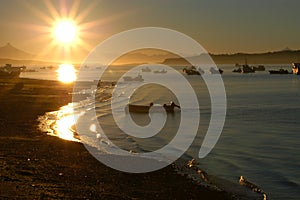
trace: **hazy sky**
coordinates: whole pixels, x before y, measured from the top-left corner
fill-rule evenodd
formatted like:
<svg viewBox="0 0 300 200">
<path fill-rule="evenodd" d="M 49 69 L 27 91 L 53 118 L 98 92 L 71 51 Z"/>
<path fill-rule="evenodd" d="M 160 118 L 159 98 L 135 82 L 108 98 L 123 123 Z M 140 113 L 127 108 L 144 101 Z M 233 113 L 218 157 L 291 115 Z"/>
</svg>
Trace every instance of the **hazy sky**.
<svg viewBox="0 0 300 200">
<path fill-rule="evenodd" d="M 259 52 L 280 50 L 286 47 L 293 49 L 300 49 L 300 19 L 299 15 L 300 1 L 295 0 L 184 0 L 83 0 L 79 3 L 74 16 L 82 19 L 79 24 L 84 28 L 82 36 L 86 49 L 92 48 L 105 39 L 114 34 L 126 30 L 139 27 L 150 26 L 164 27 L 176 30 L 186 34 L 195 39 L 208 51 L 214 53 Z M 51 30 L 52 26 L 47 18 L 54 18 L 51 4 L 60 15 L 64 13 L 70 13 L 77 1 L 67 0 L 58 0 L 54 1 L 40 0 L 0 0 L 0 46 L 4 45 L 8 42 L 28 52 L 35 54 L 45 50 L 51 41 L 49 34 L 45 31 L 45 27 Z"/>
</svg>

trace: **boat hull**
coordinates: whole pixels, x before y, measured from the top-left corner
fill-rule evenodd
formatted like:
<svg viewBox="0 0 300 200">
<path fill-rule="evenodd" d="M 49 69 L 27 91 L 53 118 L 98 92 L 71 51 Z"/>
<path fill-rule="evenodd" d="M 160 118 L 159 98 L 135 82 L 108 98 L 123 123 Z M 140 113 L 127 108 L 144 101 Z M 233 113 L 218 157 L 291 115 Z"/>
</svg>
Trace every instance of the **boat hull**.
<svg viewBox="0 0 300 200">
<path fill-rule="evenodd" d="M 141 75 L 139 75 L 136 77 L 125 76 L 123 77 L 124 81 L 128 82 L 132 81 L 143 82 L 144 80 Z"/>
<path fill-rule="evenodd" d="M 288 70 L 284 70 L 282 69 L 280 70 L 269 70 L 269 73 L 272 74 L 289 74 Z"/>
<path fill-rule="evenodd" d="M 19 78 L 20 72 L 19 71 L 15 71 L 8 73 L 10 72 L 6 72 L 0 71 L 0 78 Z"/>
<path fill-rule="evenodd" d="M 149 113 L 149 111 L 151 107 L 149 104 L 149 106 L 141 105 L 135 105 L 129 104 L 128 107 L 128 111 L 131 113 Z M 165 111 L 169 113 L 174 112 L 174 107 L 167 105 L 169 106 L 164 106 Z M 155 106 L 153 107 L 155 110 Z M 156 109 L 158 110 L 160 109 Z M 159 107 L 156 107 L 157 108 Z"/>
<path fill-rule="evenodd" d="M 21 70 L 25 67 L 12 67 L 12 65 L 11 64 L 7 64 L 3 67 L 0 67 L 0 78 L 11 78 L 9 79 L 14 78 L 19 78 L 19 76 L 21 72 Z"/>
</svg>

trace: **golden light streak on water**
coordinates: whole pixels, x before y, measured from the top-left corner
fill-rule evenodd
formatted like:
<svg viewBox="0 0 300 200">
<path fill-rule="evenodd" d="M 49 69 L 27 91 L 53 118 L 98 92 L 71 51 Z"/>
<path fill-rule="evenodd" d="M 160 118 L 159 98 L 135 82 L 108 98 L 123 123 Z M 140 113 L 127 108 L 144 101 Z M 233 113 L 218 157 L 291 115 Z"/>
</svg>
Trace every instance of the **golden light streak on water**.
<svg viewBox="0 0 300 200">
<path fill-rule="evenodd" d="M 59 69 L 57 71 L 57 79 L 62 82 L 65 83 L 71 83 L 75 81 L 77 77 L 76 75 L 76 71 L 73 65 L 71 64 L 61 64 L 60 66 L 59 64 Z"/>
</svg>

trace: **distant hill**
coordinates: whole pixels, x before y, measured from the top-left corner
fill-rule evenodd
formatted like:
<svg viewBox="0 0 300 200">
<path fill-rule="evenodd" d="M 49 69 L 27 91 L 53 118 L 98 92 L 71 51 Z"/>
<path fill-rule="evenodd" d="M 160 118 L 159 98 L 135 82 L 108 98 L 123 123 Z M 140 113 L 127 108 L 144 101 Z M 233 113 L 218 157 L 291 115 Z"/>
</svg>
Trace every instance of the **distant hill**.
<svg viewBox="0 0 300 200">
<path fill-rule="evenodd" d="M 150 49 L 139 49 L 128 53 L 121 56 L 113 62 L 113 65 L 132 65 L 132 66 L 149 63 L 160 63 L 167 59 L 168 58 L 178 58 L 180 57 L 176 55 L 166 51 L 162 50 Z"/>
<path fill-rule="evenodd" d="M 30 60 L 34 58 L 34 55 L 31 54 L 16 48 L 9 43 L 8 42 L 5 46 L 1 47 L 0 48 L 0 58 L 4 59 L 8 59 L 25 60 Z"/>
<path fill-rule="evenodd" d="M 48 61 L 50 62 L 45 61 L 29 60 L 22 60 L 8 59 L 4 59 L 0 58 L 0 66 L 3 65 L 8 64 L 12 64 L 14 66 L 24 66 L 22 65 L 29 66 L 44 66 L 53 65 L 57 65 L 59 64 L 54 62 Z"/>
<path fill-rule="evenodd" d="M 29 65 L 36 65 L 40 66 L 51 65 L 57 64 L 51 61 L 45 61 L 35 60 L 36 56 L 34 55 L 21 50 L 15 47 L 9 43 L 8 43 L 4 46 L 0 47 L 0 65 L 3 65 L 8 63 L 14 65 L 14 66 Z"/>
<path fill-rule="evenodd" d="M 244 64 L 246 59 L 248 64 L 286 64 L 296 62 L 300 62 L 300 50 L 292 50 L 286 49 L 284 50 L 275 52 L 259 53 L 248 54 L 248 53 L 225 54 L 209 54 L 216 64 L 237 64 L 235 63 Z M 164 60 L 163 64 L 170 65 L 188 65 L 187 61 L 183 58 L 169 58 Z M 200 56 L 188 57 L 188 58 L 192 60 L 206 59 L 207 61 L 207 55 L 198 55 Z"/>
<path fill-rule="evenodd" d="M 263 53 L 258 53 L 252 54 L 240 53 L 228 55 L 229 54 L 217 55 L 211 55 L 213 60 L 217 63 L 220 64 L 236 64 L 234 63 L 244 64 L 246 59 L 248 63 L 253 64 L 286 64 L 300 61 L 300 50 L 285 50 L 281 51 Z"/>
</svg>

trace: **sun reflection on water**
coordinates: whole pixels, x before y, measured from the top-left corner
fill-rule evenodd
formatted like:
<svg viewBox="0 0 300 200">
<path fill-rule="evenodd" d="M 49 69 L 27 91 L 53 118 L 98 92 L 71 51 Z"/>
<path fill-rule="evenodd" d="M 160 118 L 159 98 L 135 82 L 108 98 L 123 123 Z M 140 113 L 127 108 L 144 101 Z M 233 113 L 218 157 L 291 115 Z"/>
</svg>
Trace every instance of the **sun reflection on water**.
<svg viewBox="0 0 300 200">
<path fill-rule="evenodd" d="M 75 121 L 75 116 L 69 115 L 71 116 L 65 116 L 56 121 L 56 132 L 59 137 L 66 140 L 77 140 L 74 136 L 74 131 L 73 133 L 72 128 L 76 122 Z"/>
<path fill-rule="evenodd" d="M 80 142 L 79 136 L 77 134 L 76 130 L 75 125 L 78 119 L 83 113 L 74 113 L 73 106 L 75 106 L 71 103 L 67 105 L 62 107 L 61 107 L 59 111 L 51 112 L 47 113 L 39 119 L 40 123 L 40 128 L 41 130 L 46 132 L 50 135 L 58 137 L 66 140 Z"/>
<path fill-rule="evenodd" d="M 76 71 L 73 65 L 71 64 L 61 64 L 60 66 L 59 64 L 59 69 L 57 71 L 57 79 L 62 82 L 65 83 L 71 83 L 75 81 L 77 77 L 76 75 Z"/>
</svg>

